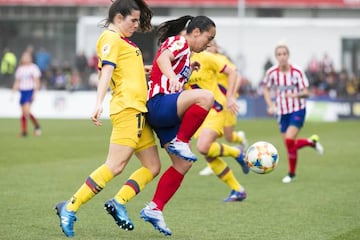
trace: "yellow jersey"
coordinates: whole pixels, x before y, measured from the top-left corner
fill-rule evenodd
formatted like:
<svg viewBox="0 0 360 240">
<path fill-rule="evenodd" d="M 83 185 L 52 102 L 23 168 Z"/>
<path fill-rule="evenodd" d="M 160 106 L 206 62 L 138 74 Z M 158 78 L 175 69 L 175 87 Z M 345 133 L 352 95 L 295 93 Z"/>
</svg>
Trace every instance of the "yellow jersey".
<svg viewBox="0 0 360 240">
<path fill-rule="evenodd" d="M 228 81 L 228 77 L 227 75 L 223 73 L 219 73 L 218 76 L 218 83 L 220 88 L 224 95 L 226 92 L 228 88 L 229 84 Z M 236 70 L 236 68 L 235 64 L 232 63 L 228 57 L 222 54 L 216 53 L 215 56 L 222 60 L 219 61 L 223 61 L 229 67 L 234 70 Z"/>
<path fill-rule="evenodd" d="M 109 64 L 115 67 L 113 73 L 110 83 L 110 87 L 112 91 L 112 98 L 110 104 L 110 115 L 117 113 L 127 108 L 131 108 L 136 109 L 141 112 L 147 112 L 146 104 L 147 96 L 147 83 L 145 75 L 142 53 L 136 45 L 128 39 L 120 34 L 110 30 L 105 30 L 98 39 L 96 49 L 99 58 L 98 65 L 99 69 L 101 69 L 103 65 Z"/>
<path fill-rule="evenodd" d="M 226 101 L 225 97 L 220 90 L 217 79 L 218 78 L 218 74 L 223 72 L 227 65 L 220 59 L 214 54 L 209 52 L 204 51 L 199 53 L 192 53 L 190 60 L 192 62 L 200 62 L 200 69 L 197 71 L 192 71 L 189 81 L 184 85 L 186 89 L 194 89 L 198 88 L 210 90 L 214 94 L 215 102 L 213 107 L 217 112 L 222 111 L 225 107 Z"/>
</svg>

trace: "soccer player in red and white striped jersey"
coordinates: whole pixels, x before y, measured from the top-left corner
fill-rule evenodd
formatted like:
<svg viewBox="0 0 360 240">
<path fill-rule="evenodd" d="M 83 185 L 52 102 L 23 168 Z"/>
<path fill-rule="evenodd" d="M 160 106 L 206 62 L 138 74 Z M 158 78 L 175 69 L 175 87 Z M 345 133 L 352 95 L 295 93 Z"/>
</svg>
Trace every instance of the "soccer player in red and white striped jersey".
<svg viewBox="0 0 360 240">
<path fill-rule="evenodd" d="M 34 135 L 38 137 L 41 133 L 40 126 L 37 119 L 35 117 L 31 112 L 31 106 L 33 102 L 35 95 L 36 91 L 38 91 L 40 87 L 40 79 L 41 73 L 39 67 L 33 63 L 32 56 L 30 52 L 25 51 L 21 58 L 20 64 L 17 69 L 15 73 L 15 81 L 13 87 L 13 91 L 20 91 L 20 103 L 22 114 L 20 119 L 21 121 L 21 132 L 20 136 L 25 137 L 27 136 L 27 120 L 29 117 L 34 126 Z"/>
<path fill-rule="evenodd" d="M 272 66 L 266 73 L 266 75 L 263 81 L 264 92 L 264 96 L 267 106 L 267 110 L 270 115 L 276 114 L 278 117 L 279 126 L 288 154 L 289 170 L 288 175 L 282 179 L 283 183 L 288 183 L 292 182 L 295 176 L 298 155 L 297 154 L 297 150 L 307 146 L 315 148 L 319 154 L 323 154 L 323 147 L 319 142 L 319 138 L 317 135 L 313 135 L 309 138 L 297 138 L 299 132 L 303 126 L 305 120 L 306 110 L 306 99 L 309 95 L 309 82 L 304 72 L 297 66 L 289 63 L 289 49 L 287 45 L 280 43 L 275 49 L 275 56 L 278 62 L 278 65 Z M 273 90 L 275 94 L 275 104 L 273 103 L 270 91 Z"/>
<path fill-rule="evenodd" d="M 286 114 L 294 112 L 299 111 L 305 108 L 306 103 L 305 98 L 308 94 L 308 89 L 309 84 L 305 74 L 298 66 L 293 65 L 289 65 L 285 70 L 287 71 L 285 72 L 278 66 L 274 66 L 269 69 L 266 76 L 266 84 L 271 86 L 276 86 L 276 94 L 277 112 L 279 115 Z M 302 91 L 304 96 L 299 98 L 298 95 L 302 93 Z M 288 96 L 296 96 L 294 97 L 290 97 Z"/>
<path fill-rule="evenodd" d="M 190 64 L 190 56 L 191 52 L 200 52 L 206 49 L 210 41 L 215 37 L 216 31 L 215 23 L 209 18 L 205 16 L 184 16 L 177 19 L 168 21 L 161 24 L 158 28 L 159 40 L 160 46 L 155 57 L 149 82 L 149 98 L 147 104 L 148 112 L 146 118 L 149 123 L 156 133 L 160 141 L 161 146 L 167 150 L 172 161 L 172 164 L 161 176 L 152 200 L 141 212 L 141 217 L 152 224 L 156 230 L 158 230 L 166 235 L 171 235 L 171 231 L 166 225 L 162 213 L 165 206 L 171 199 L 179 188 L 183 180 L 185 175 L 197 159 L 195 154 L 190 150 L 189 143 L 191 138 L 205 119 L 214 102 L 214 96 L 210 91 L 202 89 L 183 90 L 184 83 L 188 81 L 191 73 L 191 69 L 199 66 L 195 64 Z"/>
<path fill-rule="evenodd" d="M 159 48 L 155 57 L 157 60 L 163 51 L 167 50 L 171 51 L 174 56 L 175 61 L 171 61 L 171 66 L 177 78 L 179 83 L 181 84 L 181 88 L 184 83 L 189 77 L 191 72 L 190 67 L 190 49 L 188 43 L 184 37 L 179 35 L 175 36 L 172 36 L 166 39 L 166 40 Z M 150 79 L 149 84 L 149 99 L 159 94 L 168 94 L 172 92 L 172 89 L 170 89 L 169 79 L 166 75 L 166 73 L 163 73 L 158 64 L 153 65 Z"/>
</svg>

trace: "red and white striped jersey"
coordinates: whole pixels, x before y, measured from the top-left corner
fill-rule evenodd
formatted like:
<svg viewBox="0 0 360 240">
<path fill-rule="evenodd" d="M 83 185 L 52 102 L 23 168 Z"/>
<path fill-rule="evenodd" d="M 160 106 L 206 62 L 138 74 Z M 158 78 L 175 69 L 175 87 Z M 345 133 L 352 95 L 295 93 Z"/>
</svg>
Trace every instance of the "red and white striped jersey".
<svg viewBox="0 0 360 240">
<path fill-rule="evenodd" d="M 281 72 L 279 66 L 274 66 L 270 68 L 267 72 L 263 81 L 263 85 L 266 86 L 275 91 L 277 113 L 281 115 L 290 113 L 298 111 L 306 107 L 306 102 L 305 98 L 294 98 L 286 97 L 287 94 L 292 93 L 298 93 L 309 86 L 308 80 L 305 74 L 298 66 L 290 65 L 290 70 L 287 72 Z"/>
<path fill-rule="evenodd" d="M 19 79 L 19 90 L 31 90 L 35 89 L 36 85 L 35 86 L 36 82 L 35 80 L 38 78 L 40 78 L 41 74 L 39 67 L 35 64 L 30 64 L 26 65 L 22 65 L 18 67 L 15 73 L 15 77 L 18 81 Z"/>
<path fill-rule="evenodd" d="M 189 78 L 191 73 L 190 62 L 190 55 L 191 51 L 186 40 L 183 36 L 171 36 L 164 41 L 159 48 L 156 54 L 154 59 L 150 78 L 149 79 L 149 86 L 148 97 L 149 99 L 153 97 L 159 93 L 168 94 L 170 93 L 169 86 L 169 80 L 161 71 L 157 63 L 157 60 L 161 53 L 166 49 L 170 50 L 174 56 L 175 60 L 171 62 L 172 68 L 177 76 L 179 81 L 182 85 L 187 82 Z"/>
</svg>

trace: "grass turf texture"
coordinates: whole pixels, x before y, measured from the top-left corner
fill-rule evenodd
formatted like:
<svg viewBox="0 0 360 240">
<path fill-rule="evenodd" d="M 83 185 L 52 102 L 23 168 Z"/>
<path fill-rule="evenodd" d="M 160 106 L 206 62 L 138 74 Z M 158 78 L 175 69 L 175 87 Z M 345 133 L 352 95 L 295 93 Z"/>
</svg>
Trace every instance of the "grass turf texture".
<svg viewBox="0 0 360 240">
<path fill-rule="evenodd" d="M 237 177 L 247 190 L 248 198 L 243 202 L 223 203 L 222 199 L 226 197 L 230 191 L 225 185 L 213 176 L 199 176 L 198 172 L 205 166 L 205 162 L 201 156 L 185 178 L 181 188 L 165 209 L 164 214 L 167 223 L 173 232 L 171 239 L 207 239 L 299 240 L 354 240 L 360 237 L 360 184 L 359 137 L 360 121 L 344 121 L 336 123 L 319 123 L 307 122 L 301 133 L 300 137 L 307 137 L 314 133 L 318 133 L 325 148 L 325 156 L 318 156 L 314 150 L 309 148 L 300 151 L 296 181 L 290 184 L 281 184 L 281 179 L 287 172 L 286 152 L 277 129 L 276 120 L 240 120 L 237 128 L 245 130 L 250 144 L 259 140 L 269 141 L 279 149 L 280 161 L 276 170 L 268 175 L 255 174 L 243 175 L 240 168 L 232 158 L 226 159 Z M 105 119 L 103 127 L 94 127 L 89 120 L 40 120 L 44 134 L 40 137 L 29 136 L 25 139 L 15 137 L 19 130 L 19 121 L 15 119 L 0 119 L 0 190 L 0 222 L 1 230 L 0 239 L 64 239 L 54 207 L 58 201 L 69 199 L 83 182 L 90 172 L 103 163 L 107 153 L 108 143 L 111 126 L 109 121 Z M 158 178 L 127 205 L 128 212 L 135 225 L 135 231 L 126 232 L 118 228 L 111 217 L 103 209 L 104 202 L 115 194 L 133 170 L 139 167 L 139 163 L 134 157 L 123 173 L 108 184 L 102 192 L 80 209 L 75 227 L 75 239 L 163 239 L 168 238 L 155 231 L 150 224 L 139 218 L 139 213 L 146 202 L 151 200 Z M 160 150 L 163 166 L 162 171 L 168 167 L 170 162 L 164 150 Z"/>
</svg>

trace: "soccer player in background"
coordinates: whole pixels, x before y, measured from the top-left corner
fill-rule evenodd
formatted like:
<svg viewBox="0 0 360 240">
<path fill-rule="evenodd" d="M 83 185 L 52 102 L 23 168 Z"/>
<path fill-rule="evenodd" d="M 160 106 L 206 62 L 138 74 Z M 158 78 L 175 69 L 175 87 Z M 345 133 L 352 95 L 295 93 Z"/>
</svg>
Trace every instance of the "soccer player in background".
<svg viewBox="0 0 360 240">
<path fill-rule="evenodd" d="M 324 151 L 322 145 L 320 144 L 318 135 L 313 135 L 309 138 L 297 138 L 298 135 L 305 122 L 306 110 L 306 99 L 309 95 L 309 83 L 304 71 L 297 66 L 289 63 L 289 47 L 282 42 L 275 47 L 275 56 L 278 63 L 268 70 L 262 83 L 264 88 L 264 97 L 267 107 L 268 114 L 272 115 L 276 114 L 278 117 L 278 121 L 281 134 L 287 150 L 288 156 L 289 170 L 287 175 L 282 180 L 283 183 L 291 183 L 294 179 L 296 175 L 296 169 L 298 157 L 297 151 L 304 147 L 312 147 L 321 155 Z M 271 96 L 271 90 L 275 91 L 275 105 L 273 102 Z"/>
<path fill-rule="evenodd" d="M 13 91 L 20 91 L 20 103 L 22 114 L 20 119 L 21 123 L 21 131 L 20 136 L 25 138 L 28 134 L 27 119 L 30 119 L 34 127 L 34 136 L 41 136 L 41 131 L 39 123 L 37 119 L 31 112 L 31 106 L 35 98 L 36 94 L 40 87 L 40 82 L 41 72 L 39 68 L 33 61 L 31 53 L 26 51 L 21 55 L 20 63 L 18 67 L 15 72 L 15 80 L 13 86 Z"/>
<path fill-rule="evenodd" d="M 203 122 L 214 101 L 213 95 L 210 91 L 201 89 L 191 90 L 183 90 L 183 86 L 189 79 L 192 69 L 197 67 L 197 65 L 190 66 L 190 56 L 191 52 L 199 52 L 205 50 L 209 42 L 215 37 L 216 31 L 215 23 L 206 16 L 184 16 L 177 19 L 168 21 L 159 25 L 158 32 L 160 46 L 156 54 L 153 62 L 151 75 L 149 79 L 149 99 L 147 103 L 148 110 L 147 119 L 159 138 L 161 146 L 167 150 L 172 161 L 172 165 L 162 174 L 151 202 L 141 211 L 140 216 L 146 221 L 153 225 L 155 229 L 166 235 L 172 235 L 171 231 L 166 224 L 162 212 L 165 206 L 180 187 L 185 175 L 197 159 L 195 155 L 191 152 L 189 145 L 190 139 Z"/>
<path fill-rule="evenodd" d="M 112 216 L 119 227 L 125 230 L 134 230 L 134 225 L 129 218 L 125 207 L 126 203 L 138 194 L 160 172 L 160 161 L 152 130 L 145 120 L 147 93 L 147 86 L 143 61 L 140 49 L 128 39 L 139 29 L 144 32 L 151 30 L 152 11 L 143 0 L 115 0 L 110 7 L 105 25 L 105 29 L 98 39 L 96 49 L 99 58 L 98 65 L 100 70 L 95 109 L 91 117 L 93 123 L 97 126 L 101 126 L 100 116 L 103 110 L 103 100 L 110 85 L 112 92 L 112 98 L 110 104 L 110 118 L 113 125 L 108 152 L 105 163 L 93 171 L 87 178 L 84 183 L 74 194 L 71 199 L 57 204 L 56 208 L 62 230 L 67 237 L 74 237 L 74 223 L 76 219 L 76 214 L 80 207 L 91 199 L 97 194 L 116 176 L 121 174 L 134 153 L 140 161 L 142 166 L 133 173 L 112 199 L 105 202 L 105 210 Z"/>
<path fill-rule="evenodd" d="M 223 201 L 228 202 L 241 201 L 246 198 L 245 188 L 238 182 L 232 171 L 222 157 L 233 157 L 240 165 L 245 174 L 249 173 L 249 168 L 244 160 L 244 154 L 242 149 L 219 142 L 217 139 L 223 136 L 225 120 L 225 109 L 228 109 L 232 114 L 236 114 L 238 110 L 236 101 L 234 88 L 236 87 L 237 75 L 235 70 L 227 66 L 226 62 L 219 58 L 214 54 L 207 51 L 199 53 L 193 53 L 191 57 L 191 62 L 198 62 L 200 66 L 199 70 L 192 73 L 190 79 L 185 85 L 185 89 L 206 89 L 212 92 L 215 98 L 214 104 L 208 115 L 203 123 L 194 136 L 198 139 L 196 145 L 198 151 L 204 156 L 208 164 L 217 177 L 231 189 L 231 194 Z M 228 76 L 229 85 L 226 95 L 223 94 L 218 86 L 217 77 L 220 72 Z"/>
<path fill-rule="evenodd" d="M 225 117 L 224 130 L 224 137 L 227 142 L 239 144 L 241 148 L 245 149 L 247 142 L 246 136 L 244 131 L 235 131 L 235 128 L 237 120 L 237 115 L 232 112 L 226 108 L 224 110 Z M 214 53 L 217 57 L 222 59 L 226 63 L 227 67 L 229 67 L 236 71 L 237 76 L 236 80 L 236 84 L 233 89 L 234 91 L 233 95 L 237 98 L 240 97 L 238 91 L 241 85 L 242 78 L 240 74 L 236 70 L 236 66 L 226 55 L 222 53 L 218 45 L 214 39 L 210 43 L 207 49 L 208 52 Z M 229 87 L 229 82 L 228 75 L 220 71 L 217 76 L 218 85 L 222 93 L 226 96 L 228 87 Z M 207 166 L 199 172 L 200 175 L 205 176 L 213 174 L 213 172 L 210 166 Z"/>
</svg>

